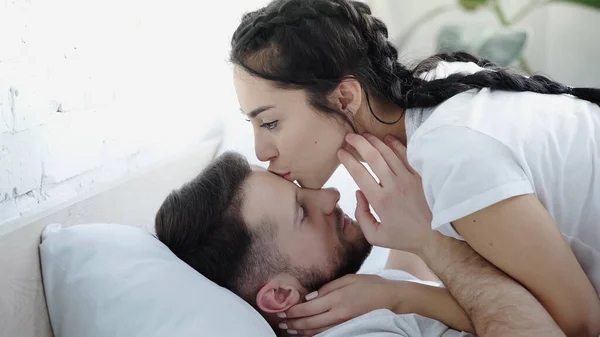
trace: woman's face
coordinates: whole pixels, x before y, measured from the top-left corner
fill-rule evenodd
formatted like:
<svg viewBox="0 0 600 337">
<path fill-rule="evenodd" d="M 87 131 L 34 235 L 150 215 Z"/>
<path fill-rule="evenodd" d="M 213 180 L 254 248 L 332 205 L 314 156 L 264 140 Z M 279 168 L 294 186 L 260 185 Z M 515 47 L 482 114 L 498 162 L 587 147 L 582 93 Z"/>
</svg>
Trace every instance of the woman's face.
<svg viewBox="0 0 600 337">
<path fill-rule="evenodd" d="M 237 66 L 234 71 L 234 84 L 240 106 L 243 112 L 249 119 L 254 130 L 256 157 L 262 161 L 269 161 L 269 170 L 291 181 L 296 180 L 301 186 L 309 188 L 321 188 L 340 164 L 336 152 L 343 146 L 345 134 L 352 131 L 351 127 L 340 118 L 320 112 L 309 104 L 306 93 L 301 90 L 289 90 L 277 88 L 269 81 L 251 75 Z"/>
</svg>

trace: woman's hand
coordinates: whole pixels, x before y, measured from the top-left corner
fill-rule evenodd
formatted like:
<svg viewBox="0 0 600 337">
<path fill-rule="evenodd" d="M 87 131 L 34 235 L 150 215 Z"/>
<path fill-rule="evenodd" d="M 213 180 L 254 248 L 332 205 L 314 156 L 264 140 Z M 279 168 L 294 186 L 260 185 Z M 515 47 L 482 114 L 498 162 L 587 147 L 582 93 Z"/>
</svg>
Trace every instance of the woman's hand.
<svg viewBox="0 0 600 337">
<path fill-rule="evenodd" d="M 356 274 L 350 274 L 326 284 L 317 291 L 306 296 L 307 302 L 295 305 L 286 312 L 286 319 L 280 323 L 279 327 L 306 337 L 315 335 L 344 322 L 377 309 L 389 309 L 395 312 L 402 311 L 404 305 L 400 299 L 403 293 L 402 286 L 407 284 L 407 290 L 410 286 L 409 282 L 405 282 L 389 280 L 376 275 Z"/>
<path fill-rule="evenodd" d="M 409 166 L 406 156 L 406 148 L 395 137 L 387 136 L 386 141 L 387 145 L 372 135 L 347 134 L 346 140 L 366 162 L 378 178 L 379 183 L 357 159 L 348 152 L 342 149 L 338 153 L 338 157 L 360 188 L 357 192 L 357 207 L 355 216 L 367 240 L 373 245 L 406 251 L 415 252 L 422 248 L 432 233 L 431 226 L 432 215 L 425 198 L 420 176 Z M 370 211 L 369 203 L 373 208 L 382 222 L 378 222 Z"/>
</svg>

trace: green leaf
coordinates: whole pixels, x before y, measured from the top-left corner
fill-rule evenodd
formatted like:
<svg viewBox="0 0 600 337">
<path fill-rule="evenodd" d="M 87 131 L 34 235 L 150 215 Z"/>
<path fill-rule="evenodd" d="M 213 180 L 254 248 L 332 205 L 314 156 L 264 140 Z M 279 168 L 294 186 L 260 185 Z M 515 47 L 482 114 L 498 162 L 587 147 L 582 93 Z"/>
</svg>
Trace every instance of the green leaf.
<svg viewBox="0 0 600 337">
<path fill-rule="evenodd" d="M 600 0 L 553 0 L 556 2 L 561 2 L 577 4 L 585 6 L 592 7 L 598 9 L 600 9 Z"/>
<path fill-rule="evenodd" d="M 508 66 L 518 59 L 521 55 L 524 49 L 527 39 L 527 33 L 524 31 L 498 31 L 486 40 L 479 48 L 477 52 L 479 56 L 493 61 L 502 66 Z"/>
<path fill-rule="evenodd" d="M 477 38 L 470 32 L 477 32 L 478 30 L 467 27 L 461 26 L 448 25 L 443 27 L 439 32 L 436 40 L 437 48 L 437 52 L 440 53 L 462 51 L 467 51 L 472 52 L 473 48 L 473 41 Z"/>
<path fill-rule="evenodd" d="M 488 4 L 489 0 L 459 0 L 460 5 L 465 9 L 469 11 L 474 11 L 478 9 L 479 7 L 484 6 Z"/>
<path fill-rule="evenodd" d="M 490 60 L 502 66 L 508 66 L 518 59 L 522 55 L 527 39 L 528 34 L 524 31 L 471 25 L 450 25 L 442 27 L 439 32 L 436 40 L 437 46 L 437 52 L 448 52 L 465 51 Z"/>
</svg>

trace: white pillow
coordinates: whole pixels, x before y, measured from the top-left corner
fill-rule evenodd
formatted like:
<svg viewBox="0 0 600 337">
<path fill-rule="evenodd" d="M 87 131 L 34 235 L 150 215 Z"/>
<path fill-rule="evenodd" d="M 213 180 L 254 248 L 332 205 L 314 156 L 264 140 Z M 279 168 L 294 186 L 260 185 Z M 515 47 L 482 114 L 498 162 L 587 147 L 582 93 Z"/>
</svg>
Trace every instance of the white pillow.
<svg viewBox="0 0 600 337">
<path fill-rule="evenodd" d="M 44 232 L 44 239 L 40 247 L 43 281 L 52 327 L 56 337 L 166 337 L 192 336 L 196 337 L 275 336 L 268 324 L 251 306 L 229 291 L 214 284 L 179 259 L 164 245 L 149 232 L 133 227 L 110 224 L 90 224 L 65 228 L 55 227 Z"/>
</svg>

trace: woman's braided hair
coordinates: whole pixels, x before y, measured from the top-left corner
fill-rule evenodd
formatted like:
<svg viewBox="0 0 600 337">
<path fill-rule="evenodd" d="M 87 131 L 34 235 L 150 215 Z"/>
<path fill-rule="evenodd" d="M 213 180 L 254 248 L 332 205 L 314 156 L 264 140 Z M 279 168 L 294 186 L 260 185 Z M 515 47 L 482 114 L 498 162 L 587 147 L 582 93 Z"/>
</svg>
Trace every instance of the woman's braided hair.
<svg viewBox="0 0 600 337">
<path fill-rule="evenodd" d="M 323 112 L 340 113 L 327 105 L 326 97 L 342 80 L 351 76 L 359 81 L 367 93 L 381 99 L 389 100 L 404 109 L 433 107 L 459 93 L 472 89 L 489 88 L 493 90 L 520 92 L 526 91 L 544 94 L 570 94 L 600 105 L 600 90 L 588 88 L 572 88 L 539 75 L 525 77 L 497 66 L 491 62 L 463 52 L 438 54 L 427 59 L 411 70 L 398 61 L 398 51 L 389 40 L 386 25 L 379 19 L 371 15 L 370 8 L 365 3 L 347 0 L 274 0 L 267 6 L 244 16 L 232 39 L 231 61 L 252 74 L 275 82 L 279 87 L 305 89 L 312 104 Z M 494 71 L 482 71 L 471 74 L 453 74 L 446 78 L 429 81 L 421 79 L 418 75 L 436 67 L 439 61 L 456 62 L 473 62 L 482 67 Z M 379 121 L 385 122 L 374 114 Z"/>
</svg>

